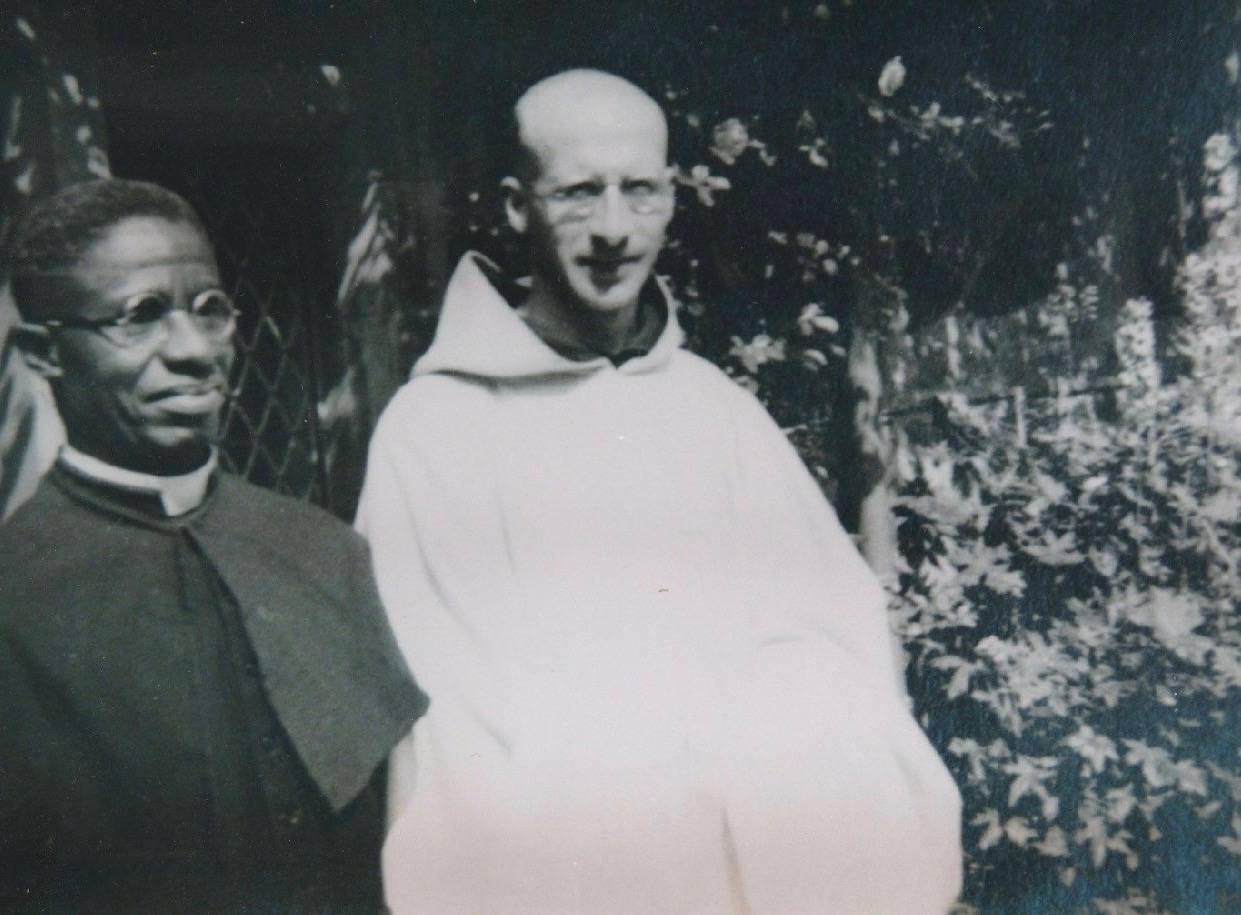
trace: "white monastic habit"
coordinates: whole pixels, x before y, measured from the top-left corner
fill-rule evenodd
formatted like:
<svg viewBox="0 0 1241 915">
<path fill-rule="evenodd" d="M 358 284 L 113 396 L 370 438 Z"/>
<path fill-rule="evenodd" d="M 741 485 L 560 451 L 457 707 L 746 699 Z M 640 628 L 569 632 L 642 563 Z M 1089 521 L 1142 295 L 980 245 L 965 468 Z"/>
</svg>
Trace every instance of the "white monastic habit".
<svg viewBox="0 0 1241 915">
<path fill-rule="evenodd" d="M 960 885 L 959 796 L 947 771 L 909 713 L 893 662 L 883 593 L 789 443 L 755 399 L 713 366 L 684 350 L 673 313 L 651 351 L 617 365 L 603 357 L 574 361 L 556 353 L 527 327 L 489 279 L 490 264 L 471 254 L 451 281 L 435 342 L 383 415 L 373 442 L 358 523 L 372 545 L 378 585 L 401 648 L 432 699 L 430 711 L 394 756 L 383 878 L 394 913 L 455 913 L 944 913 Z"/>
</svg>

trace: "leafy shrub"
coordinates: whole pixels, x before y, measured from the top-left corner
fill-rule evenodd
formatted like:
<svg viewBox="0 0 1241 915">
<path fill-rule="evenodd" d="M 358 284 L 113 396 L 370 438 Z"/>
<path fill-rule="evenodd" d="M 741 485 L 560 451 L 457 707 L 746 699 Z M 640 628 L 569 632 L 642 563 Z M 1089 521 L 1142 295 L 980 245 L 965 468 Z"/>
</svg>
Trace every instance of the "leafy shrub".
<svg viewBox="0 0 1241 915">
<path fill-rule="evenodd" d="M 910 655 L 912 693 L 927 700 L 923 718 L 966 793 L 969 899 L 1001 910 L 1066 911 L 1092 897 L 1110 897 L 1134 890 L 1177 911 L 1236 909 L 1241 893 L 1241 763 L 1234 738 L 1241 724 L 1241 624 L 1237 617 L 1241 588 L 1235 557 L 1241 544 L 1239 455 L 1178 424 L 1174 401 L 1160 411 L 1158 431 L 1098 422 L 1087 408 L 1038 410 L 1024 448 L 992 408 L 958 402 L 942 406 L 935 440 L 911 448 L 911 470 L 897 507 L 903 568 L 895 614 Z"/>
<path fill-rule="evenodd" d="M 1120 421 L 1099 419 L 1093 398 L 1052 398 L 1036 403 L 970 403 L 963 397 L 941 397 L 902 439 L 899 532 L 902 566 L 894 607 L 898 629 L 909 649 L 911 692 L 924 700 L 923 720 L 954 772 L 965 795 L 968 903 L 994 911 L 1216 912 L 1241 910 L 1241 616 L 1241 461 L 1236 384 L 1241 238 L 1237 228 L 1236 154 L 1220 155 L 1223 137 L 1207 155 L 1207 186 L 1232 196 L 1213 221 L 1212 241 L 1182 269 L 1181 284 L 1190 315 L 1176 342 L 1187 372 L 1172 385 L 1159 386 L 1149 303 L 1127 303 L 1118 336 L 1124 388 Z M 1071 295 L 1045 307 L 1074 309 Z"/>
</svg>

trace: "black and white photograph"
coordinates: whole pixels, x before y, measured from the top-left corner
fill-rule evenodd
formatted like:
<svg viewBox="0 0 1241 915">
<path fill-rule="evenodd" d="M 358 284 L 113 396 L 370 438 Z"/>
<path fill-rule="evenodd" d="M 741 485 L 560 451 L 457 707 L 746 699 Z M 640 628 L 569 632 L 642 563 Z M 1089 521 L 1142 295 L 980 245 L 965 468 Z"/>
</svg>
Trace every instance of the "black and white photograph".
<svg viewBox="0 0 1241 915">
<path fill-rule="evenodd" d="M 1186 915 L 1241 912 L 1241 5 L 1235 0 L 253 0 L 12 0 L 0 21 L 0 914 L 78 915 Z"/>
</svg>

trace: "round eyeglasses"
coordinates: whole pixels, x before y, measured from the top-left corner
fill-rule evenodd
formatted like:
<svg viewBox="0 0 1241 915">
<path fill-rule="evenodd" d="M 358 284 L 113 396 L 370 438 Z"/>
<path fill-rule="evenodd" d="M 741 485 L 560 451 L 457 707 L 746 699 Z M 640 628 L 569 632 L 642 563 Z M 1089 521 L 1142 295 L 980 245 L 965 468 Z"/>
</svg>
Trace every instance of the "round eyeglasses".
<svg viewBox="0 0 1241 915">
<path fill-rule="evenodd" d="M 545 191 L 532 191 L 533 196 L 544 201 L 554 219 L 561 221 L 581 221 L 595 214 L 609 187 L 615 182 L 621 197 L 632 214 L 647 215 L 664 212 L 670 203 L 672 182 L 663 178 L 634 178 L 616 182 L 592 181 L 582 181 Z"/>
<path fill-rule="evenodd" d="M 231 298 L 221 290 L 212 289 L 197 293 L 186 309 L 177 309 L 167 293 L 143 292 L 126 299 L 121 314 L 103 319 L 71 317 L 46 320 L 40 323 L 51 328 L 81 328 L 95 331 L 117 346 L 126 347 L 152 344 L 166 340 L 169 329 L 169 317 L 174 311 L 185 310 L 200 334 L 214 342 L 220 342 L 230 337 L 236 326 L 237 310 Z"/>
</svg>

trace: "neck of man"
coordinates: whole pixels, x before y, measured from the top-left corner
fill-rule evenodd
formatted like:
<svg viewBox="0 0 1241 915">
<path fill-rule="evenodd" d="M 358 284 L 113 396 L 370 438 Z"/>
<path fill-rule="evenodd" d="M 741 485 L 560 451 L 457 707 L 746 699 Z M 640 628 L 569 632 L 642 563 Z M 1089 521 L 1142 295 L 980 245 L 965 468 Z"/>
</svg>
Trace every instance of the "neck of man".
<svg viewBox="0 0 1241 915">
<path fill-rule="evenodd" d="M 558 351 L 579 352 L 585 355 L 614 356 L 626 348 L 640 328 L 640 299 L 618 309 L 604 312 L 585 310 L 570 303 L 536 276 L 533 281 L 530 295 L 517 311 L 528 326 L 547 344 Z"/>
<path fill-rule="evenodd" d="M 213 460 L 215 450 L 208 440 L 204 439 L 167 449 L 145 449 L 135 446 L 126 448 L 110 443 L 106 447 L 88 437 L 77 435 L 72 430 L 66 435 L 67 442 L 74 450 L 93 459 L 128 472 L 157 477 L 173 477 L 193 473 Z"/>
</svg>

